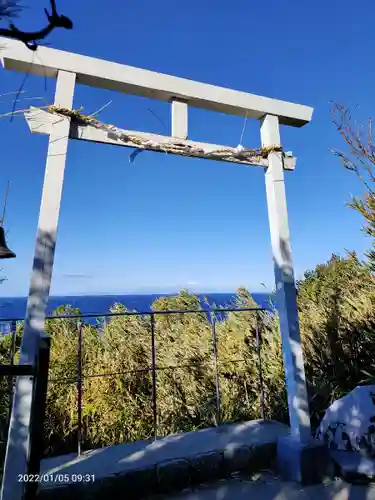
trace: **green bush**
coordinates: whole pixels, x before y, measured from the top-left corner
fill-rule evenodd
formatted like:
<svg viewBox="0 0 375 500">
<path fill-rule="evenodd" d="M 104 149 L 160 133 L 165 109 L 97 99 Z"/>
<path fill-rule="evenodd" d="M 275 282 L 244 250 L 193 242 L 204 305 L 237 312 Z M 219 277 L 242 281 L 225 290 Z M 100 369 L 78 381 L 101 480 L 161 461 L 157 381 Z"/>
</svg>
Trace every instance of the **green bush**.
<svg viewBox="0 0 375 500">
<path fill-rule="evenodd" d="M 157 369 L 156 386 L 158 435 L 163 435 L 202 428 L 223 422 L 247 420 L 260 418 L 260 391 L 256 334 L 257 327 L 261 336 L 260 356 L 262 360 L 266 417 L 288 422 L 281 341 L 277 313 L 227 312 L 224 321 L 216 321 L 217 361 L 213 355 L 212 327 L 207 314 L 155 314 L 154 325 Z M 372 382 L 375 375 L 374 336 L 375 281 L 370 269 L 352 253 L 344 257 L 334 256 L 327 262 L 306 273 L 298 285 L 298 301 L 301 333 L 312 420 L 316 424 L 329 404 L 362 383 Z M 83 327 L 83 405 L 84 447 L 89 448 L 149 438 L 154 434 L 152 398 L 152 361 L 150 316 L 113 316 L 109 321 Z M 76 448 L 77 424 L 77 323 L 75 319 L 53 319 L 46 322 L 46 329 L 52 340 L 45 432 L 45 454 L 68 453 Z M 177 296 L 161 297 L 153 303 L 153 310 L 200 310 L 199 298 L 183 290 Z M 240 288 L 232 305 L 236 307 L 257 307 L 247 289 Z M 0 419 L 4 424 L 10 402 L 3 397 L 0 407 Z M 10 339 L 6 338 L 0 346 L 2 359 L 7 356 Z M 69 306 L 59 308 L 58 313 L 80 313 Z M 115 303 L 111 312 L 126 312 L 125 306 Z M 220 389 L 220 409 L 216 397 L 216 372 Z M 18 348 L 20 343 L 20 328 L 16 339 Z"/>
<path fill-rule="evenodd" d="M 317 266 L 314 271 L 307 272 L 298 287 L 299 291 L 298 300 L 301 333 L 305 357 L 305 365 L 310 397 L 310 406 L 314 423 L 318 421 L 328 406 L 336 399 L 342 396 L 360 384 L 373 382 L 375 374 L 374 358 L 375 352 L 375 279 L 369 267 L 358 259 L 355 253 L 350 253 L 345 257 L 333 255 L 327 263 Z"/>
<path fill-rule="evenodd" d="M 255 322 L 254 312 L 242 313 L 229 313 L 225 321 L 217 323 L 218 361 L 217 369 L 213 355 L 212 330 L 207 314 L 155 314 L 155 344 L 157 356 L 157 374 L 156 383 L 158 434 L 163 435 L 215 425 L 220 422 L 260 418 L 259 385 L 255 352 Z M 83 331 L 83 369 L 85 377 L 83 388 L 83 411 L 85 447 L 95 447 L 153 437 L 154 432 L 152 398 L 152 376 L 149 369 L 152 365 L 150 317 L 134 316 L 114 316 L 105 324 L 100 324 L 98 328 L 85 324 Z M 75 445 L 77 429 L 77 390 L 76 386 L 77 328 L 74 320 L 56 319 L 47 322 L 46 328 L 52 339 L 50 370 L 46 423 L 46 453 L 51 454 L 69 451 Z M 153 310 L 200 310 L 200 300 L 183 289 L 179 295 L 159 298 L 153 304 Z M 244 289 L 239 289 L 235 306 L 256 307 L 255 303 Z M 217 407 L 215 378 L 218 369 L 221 397 L 220 413 Z M 110 312 L 126 311 L 123 305 L 116 304 Z"/>
</svg>

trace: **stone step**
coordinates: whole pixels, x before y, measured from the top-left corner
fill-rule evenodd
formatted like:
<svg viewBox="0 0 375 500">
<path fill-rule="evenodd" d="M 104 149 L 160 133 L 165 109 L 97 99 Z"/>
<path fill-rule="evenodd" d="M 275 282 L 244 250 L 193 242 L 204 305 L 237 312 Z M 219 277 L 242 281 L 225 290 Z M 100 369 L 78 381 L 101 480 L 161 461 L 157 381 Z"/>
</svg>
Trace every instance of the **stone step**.
<svg viewBox="0 0 375 500">
<path fill-rule="evenodd" d="M 38 489 L 37 500 L 95 500 L 111 496 L 128 500 L 139 499 L 158 493 L 169 493 L 183 490 L 188 487 L 221 478 L 229 477 L 236 472 L 252 473 L 258 471 L 272 468 L 276 462 L 277 441 L 279 437 L 289 435 L 289 427 L 274 421 L 252 421 L 238 424 L 233 424 L 160 438 L 155 441 L 145 441 L 108 447 L 83 453 L 80 457 L 69 455 L 43 460 L 41 466 L 41 482 Z"/>
</svg>

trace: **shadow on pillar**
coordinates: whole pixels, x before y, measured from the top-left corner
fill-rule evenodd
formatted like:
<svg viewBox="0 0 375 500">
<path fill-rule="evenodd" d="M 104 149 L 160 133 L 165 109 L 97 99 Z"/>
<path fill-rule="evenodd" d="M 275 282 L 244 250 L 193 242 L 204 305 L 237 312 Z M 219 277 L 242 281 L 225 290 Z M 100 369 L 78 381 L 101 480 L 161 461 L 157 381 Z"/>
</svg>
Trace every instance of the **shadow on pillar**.
<svg viewBox="0 0 375 500">
<path fill-rule="evenodd" d="M 19 474 L 30 474 L 30 457 L 32 457 L 31 469 L 35 471 L 35 456 L 39 456 L 35 448 L 35 440 L 32 435 L 31 423 L 37 417 L 32 418 L 32 414 L 35 410 L 33 403 L 35 397 L 36 377 L 23 376 L 16 379 L 6 450 L 1 495 L 1 500 L 21 500 L 25 492 L 26 483 L 18 481 Z M 28 303 L 20 350 L 19 364 L 29 364 L 37 367 L 40 342 L 44 336 L 44 322 L 51 277 L 55 246 L 56 234 L 47 232 L 38 232 Z"/>
<path fill-rule="evenodd" d="M 282 262 L 288 262 L 287 267 L 275 261 L 276 293 L 280 322 L 283 322 L 282 341 L 285 375 L 287 387 L 289 414 L 292 435 L 279 438 L 277 447 L 278 469 L 284 479 L 294 481 L 304 485 L 320 483 L 327 477 L 331 476 L 333 471 L 330 461 L 328 448 L 325 443 L 312 438 L 311 434 L 309 405 L 302 351 L 298 316 L 297 293 L 292 264 L 290 246 L 285 240 L 280 240 L 280 247 Z"/>
<path fill-rule="evenodd" d="M 41 230 L 38 235 L 33 265 L 33 273 L 29 293 L 25 322 L 25 327 L 21 347 L 21 357 L 24 353 L 25 349 L 23 349 L 24 344 L 28 346 L 28 339 L 32 337 L 38 338 L 44 331 L 44 320 L 48 299 L 53 265 L 56 235 Z M 35 355 L 36 349 L 28 351 Z"/>
</svg>

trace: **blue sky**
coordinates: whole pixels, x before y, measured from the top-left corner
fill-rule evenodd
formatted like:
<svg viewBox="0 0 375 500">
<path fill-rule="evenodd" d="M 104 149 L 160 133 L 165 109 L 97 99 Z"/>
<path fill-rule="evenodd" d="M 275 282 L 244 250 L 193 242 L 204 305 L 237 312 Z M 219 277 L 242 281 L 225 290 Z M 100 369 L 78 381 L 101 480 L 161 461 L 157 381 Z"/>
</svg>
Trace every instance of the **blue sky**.
<svg viewBox="0 0 375 500">
<path fill-rule="evenodd" d="M 298 157 L 297 170 L 286 175 L 293 255 L 297 279 L 306 270 L 329 258 L 333 252 L 343 253 L 347 249 L 363 254 L 371 242 L 360 232 L 361 217 L 345 206 L 351 193 L 360 195 L 362 188 L 353 175 L 343 169 L 328 149 L 343 145 L 331 122 L 328 102 L 335 100 L 359 107 L 357 115 L 360 119 L 375 114 L 375 67 L 371 62 L 373 57 L 375 4 L 370 0 L 331 2 L 319 0 L 312 2 L 271 0 L 265 3 L 243 0 L 221 2 L 192 0 L 179 6 L 170 0 L 126 2 L 119 0 L 104 2 L 58 0 L 59 10 L 74 20 L 74 31 L 55 31 L 47 42 L 53 47 L 266 96 L 314 106 L 313 122 L 302 129 L 282 128 L 282 144 Z M 231 291 L 242 284 L 254 291 L 274 288 L 263 171 L 259 169 L 144 152 L 129 164 L 130 149 L 70 141 L 52 286 L 52 294 L 111 293 L 172 291 L 187 285 L 198 291 Z M 31 135 L 23 118 L 19 116 L 12 121 L 0 119 L 1 152 L 0 193 L 10 179 L 11 187 L 5 224 L 9 245 L 17 254 L 17 259 L 4 263 L 3 272 L 9 280 L 0 287 L 1 296 L 26 295 L 28 290 L 47 147 L 47 136 Z M 112 103 L 100 115 L 102 120 L 122 127 L 164 134 L 169 126 L 169 104 L 78 86 L 74 105 L 92 113 L 112 99 Z M 237 146 L 244 119 L 189 109 L 189 138 Z M 55 81 L 31 76 L 25 80 L 23 97 L 42 97 L 51 103 Z M 42 15 L 46 0 L 37 0 L 20 18 L 19 25 L 33 29 L 45 22 Z M 0 69 L 0 94 L 18 90 L 25 75 Z M 255 148 L 260 142 L 258 121 L 248 121 L 243 144 Z M 11 111 L 11 97 L 1 97 L 0 113 Z M 43 101 L 21 99 L 18 108 Z"/>
</svg>

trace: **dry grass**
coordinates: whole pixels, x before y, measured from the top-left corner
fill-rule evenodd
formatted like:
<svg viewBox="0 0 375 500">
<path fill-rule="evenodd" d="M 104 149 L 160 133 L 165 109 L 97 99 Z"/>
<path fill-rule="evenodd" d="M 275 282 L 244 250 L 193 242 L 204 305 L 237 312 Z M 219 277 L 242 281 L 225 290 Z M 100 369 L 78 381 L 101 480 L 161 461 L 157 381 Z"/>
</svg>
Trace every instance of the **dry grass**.
<svg viewBox="0 0 375 500">
<path fill-rule="evenodd" d="M 157 401 L 158 435 L 192 430 L 225 422 L 260 418 L 260 391 L 255 336 L 257 322 L 254 312 L 232 312 L 216 324 L 220 394 L 220 413 L 217 406 L 215 381 L 216 367 L 213 351 L 211 325 L 206 314 L 183 314 L 155 315 L 155 340 L 157 355 Z M 333 257 L 325 264 L 306 274 L 299 287 L 300 324 L 313 423 L 317 422 L 328 405 L 360 383 L 372 380 L 375 374 L 374 340 L 375 284 L 372 272 L 350 253 L 346 258 Z M 96 447 L 148 438 L 153 435 L 152 378 L 147 368 L 151 367 L 151 337 L 149 317 L 119 316 L 97 328 L 85 324 L 83 331 L 83 371 L 85 376 L 83 395 L 84 447 Z M 50 375 L 45 433 L 46 437 L 45 452 L 51 454 L 68 452 L 76 448 L 77 410 L 76 365 L 77 355 L 77 326 L 73 320 L 49 320 L 46 327 L 52 339 Z M 263 366 L 266 417 L 287 422 L 287 410 L 281 342 L 277 315 L 262 314 L 258 317 L 262 340 L 260 352 Z M 154 310 L 196 309 L 200 307 L 198 298 L 183 291 L 178 296 L 158 298 L 153 305 Z M 236 307 L 253 307 L 255 303 L 247 291 L 240 288 L 235 303 Z M 0 405 L 1 419 L 4 424 L 8 407 L 7 399 L 3 398 Z M 0 357 L 8 356 L 9 338 L 0 345 Z M 126 309 L 117 303 L 111 310 L 118 312 Z"/>
</svg>

